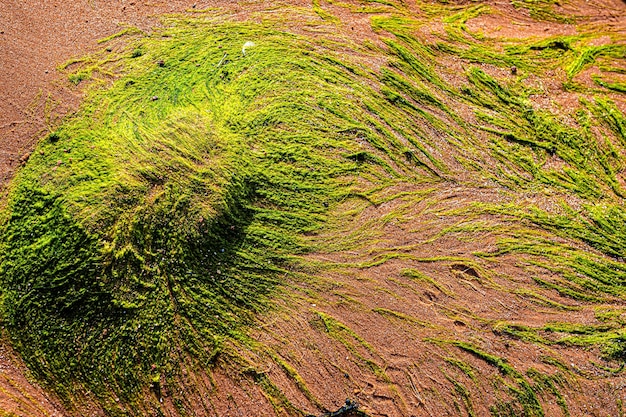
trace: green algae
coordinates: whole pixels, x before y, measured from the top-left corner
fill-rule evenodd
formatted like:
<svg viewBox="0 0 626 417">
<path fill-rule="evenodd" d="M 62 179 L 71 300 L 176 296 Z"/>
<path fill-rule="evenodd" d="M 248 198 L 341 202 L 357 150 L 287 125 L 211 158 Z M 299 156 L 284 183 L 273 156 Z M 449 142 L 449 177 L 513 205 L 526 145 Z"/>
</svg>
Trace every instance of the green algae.
<svg viewBox="0 0 626 417">
<path fill-rule="evenodd" d="M 503 386 L 503 391 L 511 398 L 508 400 L 501 400 L 490 407 L 491 416 L 511 416 L 515 415 L 534 416 L 544 416 L 545 412 L 539 400 L 537 393 L 539 387 L 530 383 L 528 379 L 520 372 L 503 358 L 489 353 L 470 343 L 450 340 L 429 340 L 436 344 L 447 345 L 451 345 L 479 359 L 496 368 L 500 373 L 498 384 Z M 455 361 L 454 365 L 458 366 Z"/>
<path fill-rule="evenodd" d="M 534 18 L 535 20 L 553 22 L 563 24 L 573 23 L 576 21 L 576 17 L 560 14 L 554 10 L 554 6 L 559 4 L 559 2 L 555 0 L 513 0 L 511 3 L 515 8 L 524 9 L 529 13 L 530 17 Z"/>
<path fill-rule="evenodd" d="M 109 87 L 97 82 L 80 111 L 42 141 L 30 162 L 15 181 L 3 222 L 1 267 L 5 321 L 15 344 L 36 376 L 48 383 L 69 405 L 83 388 L 94 393 L 107 412 L 142 413 L 138 395 L 153 381 L 155 369 L 173 384 L 187 355 L 204 368 L 214 362 L 227 343 L 247 343 L 240 329 L 272 306 L 269 299 L 284 282 L 277 277 L 299 268 L 294 256 L 313 250 L 310 240 L 325 224 L 330 209 L 356 193 L 355 175 L 368 171 L 417 178 L 436 175 L 435 168 L 443 168 L 409 132 L 401 131 L 412 140 L 401 144 L 396 135 L 400 130 L 398 113 L 383 96 L 377 98 L 370 86 L 379 81 L 359 68 L 358 58 L 348 63 L 318 41 L 253 25 L 182 19 L 158 33 L 142 37 L 126 46 L 115 64 L 119 74 Z M 88 65 L 93 76 L 109 74 L 108 60 L 89 59 L 71 65 Z M 349 155 L 362 155 L 370 145 L 379 155 L 369 161 Z M 184 408 L 184 398 L 172 400 Z"/>
<path fill-rule="evenodd" d="M 353 190 L 348 176 L 361 169 L 357 163 L 340 155 L 361 149 L 347 131 L 366 130 L 366 122 L 345 99 L 364 92 L 349 71 L 322 58 L 329 53 L 312 41 L 254 26 L 193 22 L 166 29 L 167 38 L 156 36 L 140 39 L 142 55 L 131 53 L 129 68 L 110 88 L 92 91 L 82 110 L 41 143 L 31 162 L 18 176 L 9 201 L 3 227 L 2 262 L 4 315 L 15 344 L 37 376 L 51 383 L 66 401 L 72 399 L 69 380 L 92 391 L 111 409 L 109 389 L 127 403 L 145 386 L 154 365 L 170 378 L 177 374 L 177 363 L 187 354 L 201 363 L 210 363 L 219 352 L 220 340 L 238 340 L 238 328 L 269 307 L 267 300 L 293 255 L 311 250 L 303 236 L 316 232 L 324 223 L 329 209 Z M 241 46 L 251 38 L 257 45 L 242 55 Z"/>
<path fill-rule="evenodd" d="M 444 229 L 432 241 L 455 233 L 469 238 L 487 230 L 497 235 L 497 252 L 470 257 L 417 258 L 406 248 L 371 249 L 371 258 L 351 265 L 365 269 L 400 260 L 473 268 L 480 284 L 502 290 L 491 281 L 490 263 L 513 253 L 540 270 L 550 271 L 556 278 L 535 277 L 531 287 L 512 292 L 556 311 L 579 309 L 553 300 L 549 290 L 576 302 L 600 306 L 624 300 L 624 192 L 621 179 L 626 142 L 626 117 L 601 89 L 591 91 L 576 82 L 588 68 L 623 61 L 623 45 L 593 46 L 598 35 L 552 36 L 541 39 L 499 40 L 468 32 L 468 20 L 495 11 L 482 5 L 418 4 L 425 16 L 411 16 L 403 3 L 379 2 L 382 6 L 363 6 L 326 2 L 359 13 L 372 13 L 371 28 L 381 38 L 380 46 L 360 45 L 336 35 L 309 37 L 262 25 L 178 17 L 150 36 L 129 28 L 102 41 L 115 42 L 134 35 L 115 57 L 76 59 L 64 67 L 74 85 L 96 80 L 82 109 L 44 139 L 13 185 L 3 219 L 0 262 L 4 323 L 32 372 L 71 405 L 84 389 L 93 392 L 109 414 L 144 414 L 147 408 L 141 395 L 157 375 L 173 385 L 180 379 L 180 364 L 190 360 L 201 369 L 209 369 L 239 346 L 263 350 L 245 335 L 255 316 L 266 313 L 289 280 L 314 279 L 306 253 L 341 251 L 375 245 L 389 219 L 402 218 L 420 201 L 431 202 L 440 187 L 484 183 L 510 193 L 536 193 L 568 199 L 550 210 L 515 199 L 506 204 L 472 203 L 446 215 L 498 220 Z M 537 372 L 522 373 L 502 359 L 465 342 L 453 342 L 456 347 L 495 367 L 502 375 L 491 415 L 544 415 L 538 396 L 548 392 L 568 416 L 558 381 Z M 528 344 L 597 347 L 607 360 L 624 361 L 624 336 L 618 324 L 582 328 L 574 322 L 539 329 L 501 322 L 493 330 Z M 336 318 L 318 312 L 324 333 L 354 356 L 365 370 L 384 382 L 391 382 L 372 345 Z M 567 80 L 562 87 L 578 93 L 579 107 L 570 111 L 540 108 L 532 99 L 545 91 L 527 84 L 547 71 L 561 71 Z M 355 211 L 399 201 L 406 203 L 383 219 L 377 219 L 330 243 L 316 239 L 346 225 L 334 219 L 341 204 L 353 202 Z M 266 375 L 252 370 L 246 374 L 262 388 L 277 413 L 302 414 Z M 554 14 L 552 2 L 512 2 L 538 19 L 571 24 L 575 19 Z M 458 296 L 421 269 L 406 268 L 400 272 L 418 287 L 432 286 L 448 297 Z M 294 366 L 276 355 L 274 361 L 312 404 L 322 408 Z M 468 414 L 476 413 L 474 391 L 458 381 L 448 379 Z M 392 320 L 430 328 L 429 322 L 387 308 L 371 310 Z M 445 30 L 430 42 L 415 34 L 429 19 L 441 22 Z M 313 12 L 329 26 L 341 24 L 323 2 L 314 1 Z M 447 360 L 478 385 L 478 371 L 460 360 Z M 394 186 L 417 187 L 425 184 L 430 188 L 424 193 L 389 192 Z M 595 78 L 597 86 L 619 94 L 622 85 Z M 184 392 L 173 399 L 181 414 L 188 412 Z M 462 60 L 462 72 L 445 68 L 451 58 Z M 372 55 L 384 62 L 380 71 L 368 67 Z M 463 79 L 460 86 L 450 82 L 454 75 Z"/>
</svg>

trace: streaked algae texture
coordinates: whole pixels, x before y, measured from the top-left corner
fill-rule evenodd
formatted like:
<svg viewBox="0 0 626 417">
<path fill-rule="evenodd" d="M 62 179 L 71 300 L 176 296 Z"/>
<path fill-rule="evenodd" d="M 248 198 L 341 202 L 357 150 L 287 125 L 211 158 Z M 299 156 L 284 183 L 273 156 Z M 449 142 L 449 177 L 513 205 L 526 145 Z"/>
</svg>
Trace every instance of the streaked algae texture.
<svg viewBox="0 0 626 417">
<path fill-rule="evenodd" d="M 622 174 L 626 147 L 626 119 L 610 96 L 624 91 L 611 77 L 624 60 L 626 45 L 616 34 L 608 47 L 592 43 L 605 34 L 581 31 L 579 35 L 501 41 L 468 31 L 466 21 L 494 11 L 488 7 L 419 3 L 419 13 L 395 2 L 333 6 L 371 17 L 371 39 L 358 43 L 342 36 L 340 20 L 315 1 L 313 11 L 288 10 L 263 23 L 234 22 L 222 17 L 169 18 L 149 36 L 130 29 L 107 40 L 114 50 L 69 63 L 71 83 L 93 80 L 82 108 L 44 138 L 13 182 L 2 218 L 0 249 L 3 320 L 13 342 L 34 375 L 68 404 L 79 407 L 86 395 L 112 415 L 142 415 L 159 401 L 149 391 L 181 380 L 181 364 L 206 373 L 216 363 L 245 367 L 238 349 L 266 349 L 248 336 L 248 324 L 275 307 L 275 300 L 325 268 L 305 255 L 368 248 L 359 268 L 365 269 L 396 259 L 448 264 L 474 271 L 477 279 L 508 254 L 520 257 L 528 268 L 553 273 L 554 281 L 533 274 L 535 289 L 523 291 L 550 309 L 569 308 L 540 294 L 546 288 L 585 305 L 619 305 L 626 298 L 626 212 Z M 487 231 L 495 236 L 496 251 L 472 254 L 472 263 L 447 257 L 416 259 L 407 248 L 378 247 L 373 236 L 385 219 L 375 219 L 362 228 L 325 241 L 316 237 L 351 228 L 347 222 L 366 207 L 401 199 L 396 218 L 409 217 L 418 200 L 436 208 L 435 191 L 448 187 L 491 190 L 503 197 L 495 202 L 460 200 L 454 210 L 440 210 L 440 218 L 455 218 L 431 240 L 460 234 L 471 240 Z M 432 337 L 424 342 L 469 354 L 498 370 L 511 386 L 484 383 L 491 389 L 503 389 L 490 406 L 492 415 L 545 415 L 537 394 L 554 397 L 566 416 L 567 403 L 552 379 L 531 369 L 527 373 L 468 341 Z M 495 332 L 541 346 L 564 345 L 598 349 L 600 357 L 620 364 L 626 359 L 623 324 L 618 314 L 597 327 L 568 322 L 539 328 L 484 320 Z M 576 108 L 558 114 L 533 102 L 532 95 L 543 93 L 540 81 L 547 70 L 563 74 L 563 90 L 577 95 Z M 349 347 L 348 339 L 372 353 L 374 348 L 335 317 L 319 312 L 329 338 Z M 551 2 L 512 2 L 538 19 L 566 24 L 576 19 L 552 13 Z M 321 407 L 294 366 L 275 355 L 274 359 L 313 405 Z M 302 415 L 264 375 L 262 379 L 267 396 L 291 415 Z M 474 412 L 470 390 L 456 381 L 453 387 L 470 416 Z M 420 319 L 379 307 L 374 313 L 428 327 Z M 433 278 L 416 269 L 405 269 L 403 276 L 442 288 Z M 472 367 L 455 358 L 446 358 L 446 366 L 460 369 L 478 385 Z M 581 82 L 578 76 L 592 64 L 601 68 L 591 87 Z M 434 21 L 444 28 L 425 41 L 416 30 Z M 525 194 L 555 202 L 547 208 L 520 198 Z M 370 369 L 380 380 L 391 383 L 383 367 L 372 362 Z M 289 19 L 300 19 L 305 30 L 289 31 Z M 183 414 L 185 393 L 171 393 Z M 462 74 L 445 68 L 461 59 Z"/>
<path fill-rule="evenodd" d="M 67 401 L 83 388 L 91 390 L 109 409 L 115 410 L 114 396 L 131 403 L 156 373 L 172 379 L 189 356 L 205 367 L 222 351 L 223 341 L 246 339 L 239 331 L 251 316 L 268 308 L 268 299 L 279 282 L 277 276 L 301 268 L 293 257 L 313 249 L 304 238 L 324 226 L 330 208 L 356 193 L 355 179 L 368 160 L 373 166 L 380 157 L 370 156 L 368 141 L 382 148 L 386 140 L 382 122 L 365 105 L 390 107 L 372 91 L 373 75 L 341 59 L 334 44 L 248 24 L 221 23 L 199 20 L 178 21 L 159 33 L 139 40 L 118 58 L 124 62 L 121 76 L 105 87 L 92 89 L 81 110 L 42 140 L 26 167 L 19 173 L 12 190 L 2 232 L 2 268 L 5 320 L 16 346 L 36 376 L 49 382 Z"/>
</svg>

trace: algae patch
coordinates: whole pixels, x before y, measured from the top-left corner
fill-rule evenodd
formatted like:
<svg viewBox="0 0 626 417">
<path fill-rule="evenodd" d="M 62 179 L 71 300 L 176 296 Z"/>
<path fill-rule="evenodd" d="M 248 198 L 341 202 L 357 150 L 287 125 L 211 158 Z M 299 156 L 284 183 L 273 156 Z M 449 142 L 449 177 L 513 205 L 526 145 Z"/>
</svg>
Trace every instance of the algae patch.
<svg viewBox="0 0 626 417">
<path fill-rule="evenodd" d="M 171 18 L 150 36 L 131 29 L 104 42 L 122 42 L 119 52 L 71 61 L 70 83 L 92 83 L 83 108 L 44 139 L 14 181 L 0 231 L 0 265 L 4 324 L 31 371 L 70 404 L 79 408 L 86 392 L 111 415 L 142 415 L 162 410 L 162 392 L 179 414 L 189 413 L 191 398 L 211 397 L 211 369 L 226 369 L 257 385 L 277 414 L 300 415 L 304 413 L 272 375 L 256 368 L 250 357 L 267 357 L 309 405 L 323 409 L 319 388 L 292 358 L 250 336 L 251 323 L 275 312 L 277 299 L 314 299 L 314 335 L 344 353 L 363 376 L 387 385 L 400 414 L 409 412 L 411 393 L 368 333 L 352 329 L 342 310 L 324 298 L 343 297 L 356 310 L 371 300 L 340 292 L 324 293 L 324 273 L 340 271 L 362 278 L 371 268 L 387 268 L 373 289 L 398 301 L 404 289 L 412 291 L 426 317 L 393 305 L 373 305 L 360 312 L 377 317 L 392 329 L 410 329 L 417 345 L 437 351 L 433 356 L 449 392 L 434 396 L 443 409 L 497 415 L 546 415 L 552 400 L 568 416 L 560 372 L 570 372 L 557 358 L 545 359 L 540 372 L 494 353 L 502 340 L 513 339 L 525 348 L 584 347 L 607 363 L 605 373 L 619 373 L 624 359 L 624 332 L 619 305 L 625 297 L 623 172 L 626 120 L 615 97 L 621 90 L 615 71 L 623 62 L 624 40 L 615 34 L 611 47 L 592 46 L 600 35 L 548 36 L 541 39 L 501 40 L 470 32 L 468 21 L 494 12 L 495 7 L 417 3 L 420 13 L 392 0 L 364 7 L 336 2 L 315 1 L 308 17 L 286 8 L 259 24 L 229 22 L 222 18 Z M 584 327 L 574 321 L 527 327 L 492 315 L 503 314 L 497 305 L 476 312 L 459 283 L 490 301 L 510 298 L 558 315 L 598 308 L 598 319 L 609 324 Z M 342 32 L 344 23 L 331 12 L 341 7 L 370 17 L 372 40 L 357 44 Z M 570 111 L 540 99 L 553 93 L 541 84 L 549 70 L 562 75 L 561 92 L 575 95 L 576 108 Z M 514 2 L 514 6 L 542 20 L 566 22 L 554 12 L 553 2 Z M 467 252 L 465 243 L 488 236 L 492 250 Z M 288 31 L 290 13 L 306 21 L 306 35 Z M 458 238 L 458 253 L 431 250 L 442 240 Z M 311 261 L 310 253 L 336 255 L 352 262 Z M 525 274 L 511 280 L 498 268 L 512 264 Z M 594 65 L 602 67 L 589 89 L 581 82 Z M 485 331 L 483 340 L 449 328 L 453 326 Z M 433 22 L 444 29 L 424 39 L 418 33 Z M 186 379 L 186 374 L 209 375 L 200 389 Z M 403 240 L 394 241 L 388 230 L 398 231 Z M 432 386 L 444 390 L 433 371 Z"/>
<path fill-rule="evenodd" d="M 227 345 L 247 343 L 242 327 L 255 315 L 268 309 L 282 277 L 298 273 L 302 266 L 294 257 L 312 250 L 311 237 L 325 225 L 329 210 L 362 190 L 355 179 L 360 171 L 384 172 L 397 157 L 389 149 L 392 108 L 382 109 L 375 115 L 367 106 L 386 105 L 368 85 L 376 80 L 355 62 L 344 61 L 320 39 L 309 39 L 255 25 L 181 19 L 151 37 L 144 36 L 127 46 L 115 68 L 120 75 L 109 87 L 94 86 L 81 110 L 40 143 L 33 157 L 15 180 L 2 225 L 1 267 L 5 322 L 15 344 L 33 372 L 70 404 L 84 390 L 90 390 L 109 412 L 141 413 L 143 405 L 136 401 L 158 373 L 173 384 L 187 358 L 205 369 Z M 384 152 L 367 163 L 348 157 L 374 149 Z M 107 62 L 100 68 L 89 62 L 93 75 L 108 72 Z M 397 159 L 409 171 L 414 163 Z M 431 174 L 418 168 L 411 176 Z"/>
<path fill-rule="evenodd" d="M 329 53 L 312 41 L 250 25 L 213 24 L 195 21 L 170 28 L 134 46 L 123 75 L 109 88 L 92 90 L 84 107 L 38 146 L 37 152 L 15 181 L 3 222 L 1 271 L 5 322 L 16 345 L 35 374 L 53 386 L 67 401 L 73 397 L 73 385 L 92 390 L 109 409 L 117 409 L 109 390 L 129 404 L 146 387 L 155 366 L 167 379 L 173 379 L 187 354 L 203 365 L 213 360 L 223 342 L 242 338 L 238 329 L 254 314 L 269 308 L 267 300 L 279 282 L 277 276 L 296 266 L 289 258 L 310 249 L 302 236 L 315 232 L 325 221 L 328 208 L 347 196 L 352 186 L 347 176 L 361 169 L 353 160 L 339 156 L 362 149 L 345 131 L 366 128 L 345 97 L 362 94 L 352 74 L 323 58 Z M 256 46 L 241 53 L 248 39 L 254 39 Z"/>
</svg>

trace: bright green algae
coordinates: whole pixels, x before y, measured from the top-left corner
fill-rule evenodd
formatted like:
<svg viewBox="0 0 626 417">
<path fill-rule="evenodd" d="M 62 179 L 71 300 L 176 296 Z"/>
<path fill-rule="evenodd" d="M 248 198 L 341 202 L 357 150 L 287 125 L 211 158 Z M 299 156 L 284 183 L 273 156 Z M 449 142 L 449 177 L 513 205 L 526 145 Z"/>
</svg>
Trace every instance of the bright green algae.
<svg viewBox="0 0 626 417">
<path fill-rule="evenodd" d="M 2 234 L 2 276 L 5 322 L 17 347 L 35 374 L 47 381 L 67 401 L 85 388 L 92 391 L 111 413 L 119 409 L 114 397 L 130 404 L 157 373 L 173 379 L 188 356 L 206 367 L 227 343 L 245 338 L 239 330 L 255 314 L 266 310 L 280 277 L 300 268 L 293 257 L 313 249 L 307 238 L 325 225 L 329 209 L 358 192 L 354 177 L 365 169 L 387 176 L 393 158 L 413 176 L 413 161 L 393 155 L 387 147 L 392 135 L 386 122 L 366 109 L 365 100 L 389 114 L 392 109 L 367 86 L 374 77 L 345 61 L 321 42 L 248 24 L 220 24 L 191 19 L 142 40 L 130 50 L 123 76 L 106 88 L 92 90 L 82 110 L 45 138 L 17 178 L 9 201 Z M 390 156 L 372 156 L 368 142 Z"/>
<path fill-rule="evenodd" d="M 201 369 L 208 369 L 219 357 L 233 354 L 230 345 L 262 349 L 246 336 L 246 325 L 273 306 L 271 300 L 298 279 L 311 276 L 310 266 L 301 256 L 313 251 L 342 251 L 374 244 L 367 239 L 386 218 L 326 243 L 314 237 L 337 226 L 337 209 L 348 200 L 359 208 L 401 199 L 404 203 L 393 216 L 402 220 L 421 199 L 436 207 L 429 194 L 446 186 L 497 189 L 508 203 L 470 202 L 440 216 L 459 217 L 458 225 L 442 231 L 440 236 L 462 234 L 470 239 L 488 230 L 497 236 L 497 252 L 476 253 L 473 261 L 440 257 L 423 262 L 464 262 L 486 276 L 490 263 L 512 253 L 539 270 L 548 270 L 559 277 L 551 282 L 535 276 L 536 291 L 547 288 L 573 300 L 593 305 L 624 300 L 624 190 L 619 179 L 626 142 L 626 119 L 603 90 L 591 90 L 576 83 L 577 75 L 593 64 L 615 62 L 625 46 L 588 47 L 593 35 L 502 41 L 467 32 L 466 21 L 492 11 L 486 7 L 425 4 L 420 6 L 428 18 L 442 20 L 446 33 L 433 42 L 421 41 L 413 32 L 424 23 L 397 4 L 370 20 L 382 43 L 361 46 L 335 36 L 304 36 L 270 29 L 268 25 L 173 19 L 166 28 L 129 43 L 121 54 L 88 63 L 69 76 L 76 84 L 110 70 L 122 73 L 112 85 L 93 87 L 82 109 L 44 139 L 14 182 L 3 224 L 0 261 L 5 325 L 31 370 L 70 403 L 89 389 L 110 414 L 145 414 L 141 396 L 155 378 L 177 383 L 181 365 L 191 359 Z M 545 415 L 539 396 L 548 391 L 567 415 L 567 406 L 554 381 L 531 369 L 525 373 L 474 344 L 455 340 L 442 342 L 493 366 L 512 383 L 490 408 L 492 415 Z M 623 323 L 619 317 L 608 317 L 606 326 L 585 328 L 583 337 L 577 324 L 559 324 L 560 338 L 542 338 L 538 334 L 555 328 L 524 328 L 505 322 L 492 323 L 494 331 L 535 344 L 598 347 L 605 358 L 624 362 Z M 527 85 L 546 69 L 564 72 L 569 90 L 583 92 L 578 109 L 558 115 L 538 108 L 531 98 L 541 90 Z M 336 318 L 320 313 L 326 334 L 350 350 L 375 348 Z M 459 56 L 467 65 L 460 86 L 453 86 L 442 61 Z M 312 403 L 317 402 L 294 367 L 277 356 L 273 358 Z M 395 248 L 384 248 L 364 268 L 413 256 Z M 463 384 L 446 376 L 471 415 L 476 401 Z M 558 201 L 550 211 L 520 200 L 526 192 Z M 255 373 L 269 398 L 288 402 L 266 376 Z M 357 356 L 378 379 L 389 380 L 382 366 Z M 405 270 L 406 275 L 437 286 L 436 281 L 418 270 Z M 315 11 L 324 19 L 338 23 L 317 1 Z M 570 308 L 540 295 L 534 295 L 552 308 Z M 473 376 L 472 368 L 457 359 L 453 364 Z M 391 313 L 395 319 L 423 323 L 417 318 Z M 550 2 L 539 2 L 541 14 L 552 7 Z M 382 64 L 380 71 L 371 69 L 371 59 Z M 294 406 L 286 404 L 290 414 L 302 414 Z M 518 2 L 517 7 L 530 8 L 530 2 Z M 389 192 L 394 186 L 412 191 Z"/>
</svg>

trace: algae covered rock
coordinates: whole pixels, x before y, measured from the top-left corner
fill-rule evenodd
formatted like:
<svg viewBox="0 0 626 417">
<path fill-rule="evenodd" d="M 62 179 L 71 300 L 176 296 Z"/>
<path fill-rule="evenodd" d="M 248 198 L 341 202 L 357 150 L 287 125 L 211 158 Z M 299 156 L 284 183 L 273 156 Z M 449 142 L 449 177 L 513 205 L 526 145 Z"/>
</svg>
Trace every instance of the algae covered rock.
<svg viewBox="0 0 626 417">
<path fill-rule="evenodd" d="M 341 156 L 360 148 L 345 132 L 364 123 L 345 98 L 358 93 L 355 75 L 335 61 L 327 60 L 323 46 L 293 35 L 244 24 L 215 24 L 194 20 L 177 22 L 161 32 L 135 41 L 127 50 L 140 50 L 144 53 L 121 55 L 116 80 L 92 88 L 81 110 L 39 143 L 37 151 L 15 180 L 2 224 L 1 273 L 5 323 L 15 344 L 35 374 L 54 387 L 66 401 L 73 399 L 74 387 L 90 389 L 108 409 L 117 409 L 116 395 L 127 403 L 147 388 L 156 368 L 167 379 L 176 377 L 180 364 L 190 358 L 205 366 L 221 352 L 222 342 L 242 338 L 239 329 L 253 315 L 268 308 L 268 301 L 287 265 L 296 265 L 289 258 L 308 249 L 303 235 L 314 233 L 325 221 L 327 209 L 350 192 L 349 175 L 360 168 L 354 161 Z"/>
</svg>

